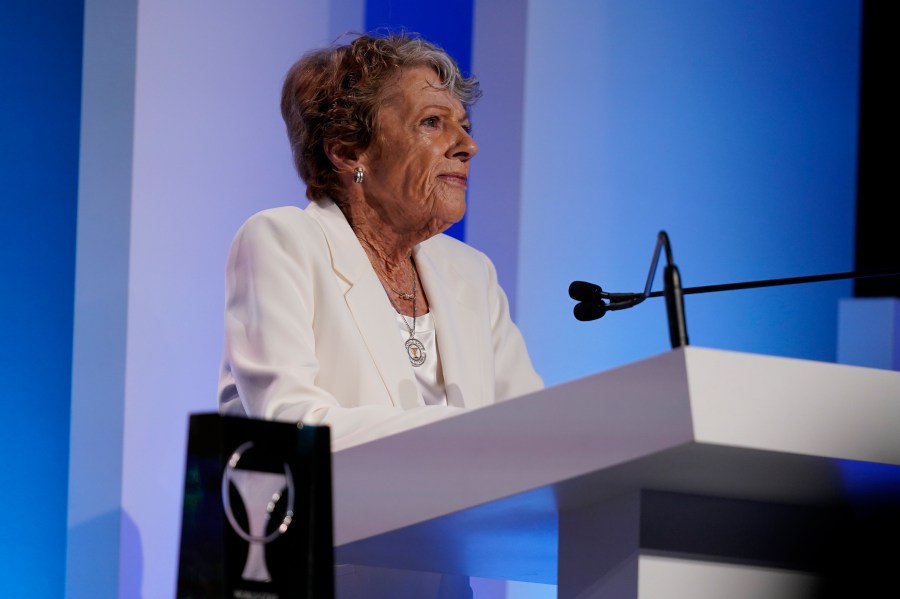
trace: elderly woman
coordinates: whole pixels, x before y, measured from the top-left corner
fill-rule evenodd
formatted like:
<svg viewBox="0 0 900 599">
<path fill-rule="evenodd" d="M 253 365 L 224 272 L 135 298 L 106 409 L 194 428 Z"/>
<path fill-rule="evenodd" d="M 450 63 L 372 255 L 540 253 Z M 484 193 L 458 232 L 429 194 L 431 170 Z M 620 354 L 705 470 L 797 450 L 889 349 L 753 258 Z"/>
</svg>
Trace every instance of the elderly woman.
<svg viewBox="0 0 900 599">
<path fill-rule="evenodd" d="M 311 52 L 292 66 L 284 82 L 281 106 L 297 170 L 306 185 L 308 208 L 280 207 L 253 215 L 237 232 L 227 262 L 225 344 L 219 391 L 221 413 L 329 426 L 335 450 L 539 389 L 543 384 L 533 368 L 520 332 L 510 318 L 507 299 L 499 286 L 492 262 L 483 254 L 441 232 L 464 216 L 470 162 L 479 149 L 471 135 L 468 109 L 480 94 L 475 79 L 463 77 L 454 61 L 443 50 L 419 38 L 395 35 L 384 37 L 360 36 L 348 45 Z"/>
</svg>

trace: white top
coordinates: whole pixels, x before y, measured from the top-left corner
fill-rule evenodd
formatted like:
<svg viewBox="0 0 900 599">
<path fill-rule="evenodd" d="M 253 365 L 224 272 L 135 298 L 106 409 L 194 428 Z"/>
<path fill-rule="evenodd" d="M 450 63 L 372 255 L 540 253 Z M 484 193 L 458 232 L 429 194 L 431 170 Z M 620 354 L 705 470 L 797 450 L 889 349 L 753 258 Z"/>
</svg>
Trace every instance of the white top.
<svg viewBox="0 0 900 599">
<path fill-rule="evenodd" d="M 442 368 L 437 345 L 434 324 L 431 312 L 423 315 L 417 315 L 415 319 L 415 338 L 424 345 L 426 358 L 423 364 L 413 369 L 421 392 L 426 405 L 447 405 Z M 413 318 L 397 313 L 397 321 L 399 325 L 401 339 L 404 344 L 409 338 L 409 329 L 413 324 Z"/>
</svg>

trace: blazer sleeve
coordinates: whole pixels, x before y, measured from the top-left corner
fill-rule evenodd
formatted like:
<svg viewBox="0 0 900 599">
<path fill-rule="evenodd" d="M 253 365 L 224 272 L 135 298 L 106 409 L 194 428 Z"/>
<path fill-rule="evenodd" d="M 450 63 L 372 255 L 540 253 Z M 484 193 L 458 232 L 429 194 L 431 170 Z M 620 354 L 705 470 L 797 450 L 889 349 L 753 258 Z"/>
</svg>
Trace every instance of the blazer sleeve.
<svg viewBox="0 0 900 599">
<path fill-rule="evenodd" d="M 485 256 L 488 272 L 488 283 L 492 338 L 494 355 L 495 401 L 501 401 L 544 389 L 543 381 L 534 368 L 521 332 L 511 318 L 508 299 L 504 291 L 499 285 L 495 268 L 491 260 Z"/>
<path fill-rule="evenodd" d="M 340 400 L 315 383 L 322 364 L 316 352 L 313 318 L 317 295 L 315 288 L 325 284 L 323 276 L 334 278 L 322 232 L 300 209 L 277 209 L 252 216 L 238 231 L 231 245 L 226 266 L 225 337 L 219 388 L 220 413 L 330 426 L 333 451 L 365 442 L 460 413 L 462 408 L 426 406 L 405 410 L 388 404 L 345 407 Z"/>
</svg>

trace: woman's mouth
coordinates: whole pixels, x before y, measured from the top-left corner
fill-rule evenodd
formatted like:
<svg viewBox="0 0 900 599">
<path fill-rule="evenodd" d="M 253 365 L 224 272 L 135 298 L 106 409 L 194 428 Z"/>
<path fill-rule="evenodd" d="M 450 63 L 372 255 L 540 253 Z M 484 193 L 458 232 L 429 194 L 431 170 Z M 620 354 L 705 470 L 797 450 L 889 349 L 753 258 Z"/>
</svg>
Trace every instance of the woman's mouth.
<svg viewBox="0 0 900 599">
<path fill-rule="evenodd" d="M 439 179 L 452 185 L 458 186 L 464 188 L 467 186 L 467 175 L 462 173 L 444 173 L 438 176 Z"/>
</svg>

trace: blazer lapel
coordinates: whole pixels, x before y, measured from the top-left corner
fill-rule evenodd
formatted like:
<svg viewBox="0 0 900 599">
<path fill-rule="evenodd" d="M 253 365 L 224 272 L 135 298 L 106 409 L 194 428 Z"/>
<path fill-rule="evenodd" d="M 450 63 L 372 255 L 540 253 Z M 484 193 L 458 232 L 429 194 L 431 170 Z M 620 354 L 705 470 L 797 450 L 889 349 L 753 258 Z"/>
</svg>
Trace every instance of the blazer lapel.
<svg viewBox="0 0 900 599">
<path fill-rule="evenodd" d="M 394 405 L 407 409 L 425 404 L 415 382 L 414 374 L 400 343 L 394 310 L 361 245 L 338 207 L 328 199 L 317 203 L 312 201 L 306 210 L 317 220 L 322 228 L 331 253 L 333 270 L 344 286 L 344 296 L 353 318 L 376 366 Z M 390 381 L 402 381 L 409 379 L 412 385 L 390 384 Z"/>
<path fill-rule="evenodd" d="M 448 404 L 453 406 L 473 408 L 488 405 L 493 399 L 493 380 L 489 372 L 491 345 L 491 338 L 484 338 L 485 325 L 481 321 L 488 316 L 475 308 L 477 302 L 471 295 L 476 292 L 465 278 L 457 273 L 452 261 L 426 241 L 418 246 L 414 254 L 418 270 L 430 304 L 443 371 Z"/>
</svg>

